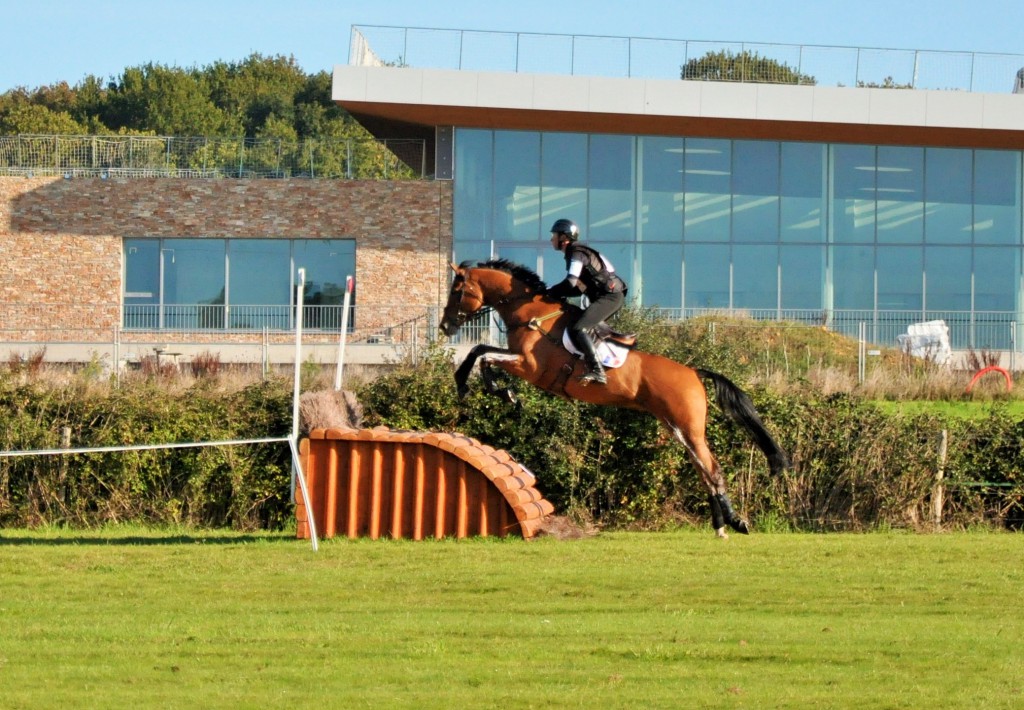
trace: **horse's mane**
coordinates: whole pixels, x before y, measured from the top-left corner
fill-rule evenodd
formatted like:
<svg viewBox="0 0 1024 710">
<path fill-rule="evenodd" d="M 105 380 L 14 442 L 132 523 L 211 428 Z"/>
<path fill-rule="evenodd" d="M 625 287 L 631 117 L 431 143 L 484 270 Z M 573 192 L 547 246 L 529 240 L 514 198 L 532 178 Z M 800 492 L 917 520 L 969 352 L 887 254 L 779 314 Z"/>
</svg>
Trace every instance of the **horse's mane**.
<svg viewBox="0 0 1024 710">
<path fill-rule="evenodd" d="M 535 291 L 543 293 L 546 289 L 546 284 L 537 273 L 525 266 L 510 261 L 506 259 L 499 258 L 473 264 L 470 260 L 459 265 L 463 268 L 470 268 L 474 267 L 495 269 L 508 273 L 514 278 L 520 281 L 525 285 Z"/>
</svg>

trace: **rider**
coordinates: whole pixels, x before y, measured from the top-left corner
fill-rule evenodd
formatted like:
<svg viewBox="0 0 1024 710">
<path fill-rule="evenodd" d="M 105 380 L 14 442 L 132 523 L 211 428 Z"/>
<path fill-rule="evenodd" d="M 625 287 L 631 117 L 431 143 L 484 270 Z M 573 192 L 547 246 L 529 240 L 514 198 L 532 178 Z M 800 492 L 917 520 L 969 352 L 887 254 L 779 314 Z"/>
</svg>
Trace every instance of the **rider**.
<svg viewBox="0 0 1024 710">
<path fill-rule="evenodd" d="M 623 305 L 627 289 L 626 283 L 616 274 L 613 266 L 607 258 L 591 247 L 579 242 L 580 230 L 572 220 L 562 218 L 556 221 L 551 228 L 551 243 L 553 248 L 564 253 L 567 271 L 565 279 L 547 290 L 547 295 L 562 299 L 585 294 L 589 303 L 583 314 L 569 326 L 569 334 L 572 341 L 583 354 L 588 371 L 578 379 L 585 384 L 593 382 L 605 384 L 607 379 L 590 332 L 598 324 L 615 314 Z"/>
</svg>

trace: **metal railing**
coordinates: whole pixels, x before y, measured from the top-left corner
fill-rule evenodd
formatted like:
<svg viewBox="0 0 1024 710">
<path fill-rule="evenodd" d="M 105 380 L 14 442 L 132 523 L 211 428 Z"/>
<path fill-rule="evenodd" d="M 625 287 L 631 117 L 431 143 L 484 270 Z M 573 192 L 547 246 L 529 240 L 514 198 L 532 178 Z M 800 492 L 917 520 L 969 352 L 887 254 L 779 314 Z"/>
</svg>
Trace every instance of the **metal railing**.
<svg viewBox="0 0 1024 710">
<path fill-rule="evenodd" d="M 287 342 L 294 331 L 294 305 L 254 305 L 240 306 L 204 305 L 122 306 L 118 304 L 0 304 L 0 346 L 27 351 L 57 344 L 102 345 L 117 342 L 163 342 L 178 345 L 237 344 L 252 341 Z M 651 312 L 667 326 L 698 317 L 725 328 L 760 327 L 771 322 L 785 328 L 814 328 L 828 330 L 875 347 L 900 348 L 900 339 L 912 324 L 942 319 L 949 328 L 950 347 L 956 352 L 1001 353 L 1013 368 L 1023 321 L 1016 312 L 956 312 L 942 311 L 657 309 Z M 347 343 L 417 347 L 437 340 L 441 308 L 435 305 L 350 306 Z M 336 342 L 341 329 L 343 306 L 304 305 L 304 329 L 310 342 Z M 470 319 L 447 344 L 461 346 L 483 343 L 505 346 L 505 327 L 493 313 Z"/>
<path fill-rule="evenodd" d="M 264 178 L 388 179 L 424 178 L 427 170 L 426 144 L 422 139 L 312 139 L 296 142 L 268 139 L 209 137 L 111 136 L 79 135 L 19 135 L 0 136 L 0 175 L 89 177 Z"/>
<path fill-rule="evenodd" d="M 392 65 L 424 68 L 578 75 L 654 79 L 681 79 L 688 64 L 695 69 L 702 58 L 718 54 L 738 60 L 729 64 L 730 71 L 713 76 L 715 80 L 747 82 L 815 84 L 821 86 L 863 86 L 1010 93 L 1017 87 L 1018 73 L 1024 65 L 1024 54 L 946 51 L 647 38 L 354 25 L 351 29 L 350 65 Z"/>
</svg>

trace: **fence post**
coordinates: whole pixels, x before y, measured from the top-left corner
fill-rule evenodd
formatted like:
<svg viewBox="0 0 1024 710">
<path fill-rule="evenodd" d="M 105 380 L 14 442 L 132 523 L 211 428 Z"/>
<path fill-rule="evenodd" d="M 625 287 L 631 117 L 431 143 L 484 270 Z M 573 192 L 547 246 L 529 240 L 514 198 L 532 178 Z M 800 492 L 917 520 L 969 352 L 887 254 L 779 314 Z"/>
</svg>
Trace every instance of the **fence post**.
<svg viewBox="0 0 1024 710">
<path fill-rule="evenodd" d="M 944 487 L 943 483 L 944 477 L 944 471 L 947 459 L 948 441 L 948 430 L 943 429 L 940 436 L 938 462 L 935 478 L 933 485 L 931 497 L 933 526 L 936 531 L 941 530 L 941 523 L 944 500 Z"/>
</svg>

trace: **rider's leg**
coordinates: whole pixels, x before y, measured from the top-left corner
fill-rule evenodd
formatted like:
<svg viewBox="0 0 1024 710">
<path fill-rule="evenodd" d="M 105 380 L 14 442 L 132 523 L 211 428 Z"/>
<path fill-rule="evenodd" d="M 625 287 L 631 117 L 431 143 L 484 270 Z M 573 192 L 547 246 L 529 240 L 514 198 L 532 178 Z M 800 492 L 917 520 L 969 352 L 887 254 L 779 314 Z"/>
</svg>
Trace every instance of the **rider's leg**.
<svg viewBox="0 0 1024 710">
<path fill-rule="evenodd" d="M 590 333 L 596 325 L 610 317 L 620 309 L 624 301 L 624 297 L 621 292 L 604 294 L 592 302 L 578 320 L 570 326 L 570 337 L 583 354 L 588 371 L 579 379 L 585 383 L 593 382 L 604 384 L 607 380 L 603 367 L 597 354 L 595 345 Z"/>
</svg>

